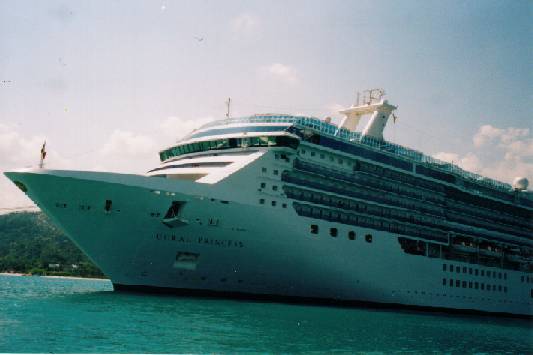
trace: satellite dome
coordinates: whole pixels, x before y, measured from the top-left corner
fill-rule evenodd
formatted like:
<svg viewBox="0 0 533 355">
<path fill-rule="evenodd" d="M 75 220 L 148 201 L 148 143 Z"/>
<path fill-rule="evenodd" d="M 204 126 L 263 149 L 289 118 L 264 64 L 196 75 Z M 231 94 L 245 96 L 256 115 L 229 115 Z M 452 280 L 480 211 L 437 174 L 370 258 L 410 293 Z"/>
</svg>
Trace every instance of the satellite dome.
<svg viewBox="0 0 533 355">
<path fill-rule="evenodd" d="M 523 190 L 521 191 L 527 190 L 529 182 L 527 178 L 523 177 L 516 177 L 513 182 L 513 188 L 516 190 Z"/>
</svg>

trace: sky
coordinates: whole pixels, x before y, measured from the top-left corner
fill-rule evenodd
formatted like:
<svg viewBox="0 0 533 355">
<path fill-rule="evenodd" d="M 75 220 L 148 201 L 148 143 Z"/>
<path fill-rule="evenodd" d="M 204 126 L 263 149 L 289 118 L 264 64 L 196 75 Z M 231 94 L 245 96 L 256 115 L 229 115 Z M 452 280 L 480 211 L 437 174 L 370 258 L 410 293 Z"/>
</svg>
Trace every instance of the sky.
<svg viewBox="0 0 533 355">
<path fill-rule="evenodd" d="M 56 1 L 0 0 L 0 171 L 37 165 L 42 141 L 47 140 L 47 168 L 144 173 L 158 164 L 158 151 L 205 122 L 224 117 L 227 97 L 232 97 L 232 116 L 277 112 L 339 118 L 338 110 L 354 103 L 357 90 L 384 88 L 390 103 L 398 106 L 396 123 L 390 122 L 385 131 L 385 139 L 460 165 L 468 170 L 509 183 L 518 175 L 533 179 L 533 2 L 524 0 L 506 1 L 353 1 Z M 32 205 L 3 175 L 0 179 L 0 209 Z"/>
</svg>

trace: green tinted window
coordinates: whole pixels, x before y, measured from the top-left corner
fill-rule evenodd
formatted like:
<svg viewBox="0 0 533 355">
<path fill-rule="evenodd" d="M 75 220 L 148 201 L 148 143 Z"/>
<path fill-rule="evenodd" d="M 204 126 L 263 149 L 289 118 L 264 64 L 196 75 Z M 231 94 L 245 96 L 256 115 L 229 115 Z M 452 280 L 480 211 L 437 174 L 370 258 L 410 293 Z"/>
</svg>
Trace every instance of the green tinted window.
<svg viewBox="0 0 533 355">
<path fill-rule="evenodd" d="M 176 156 L 203 151 L 225 149 L 232 148 L 266 146 L 287 146 L 295 149 L 299 143 L 298 139 L 282 136 L 274 137 L 260 136 L 262 137 L 242 138 L 234 138 L 200 142 L 183 145 L 170 148 L 160 153 L 160 159 L 163 161 Z"/>
</svg>

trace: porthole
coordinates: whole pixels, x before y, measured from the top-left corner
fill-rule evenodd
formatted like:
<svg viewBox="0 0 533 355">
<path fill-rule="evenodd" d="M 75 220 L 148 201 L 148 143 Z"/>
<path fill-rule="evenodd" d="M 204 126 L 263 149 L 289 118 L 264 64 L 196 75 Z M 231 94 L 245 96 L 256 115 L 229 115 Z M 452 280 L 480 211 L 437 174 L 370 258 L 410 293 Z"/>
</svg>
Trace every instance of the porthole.
<svg viewBox="0 0 533 355">
<path fill-rule="evenodd" d="M 260 204 L 264 204 L 265 203 L 265 199 L 260 199 L 259 202 Z"/>
<path fill-rule="evenodd" d="M 311 234 L 318 234 L 319 229 L 318 225 L 312 225 L 311 224 L 310 229 Z"/>
<path fill-rule="evenodd" d="M 372 243 L 372 236 L 371 234 L 367 234 L 365 237 L 366 242 L 371 243 Z"/>
<path fill-rule="evenodd" d="M 260 184 L 260 188 L 265 188 L 266 186 L 266 182 L 265 184 L 264 182 Z"/>
<path fill-rule="evenodd" d="M 330 228 L 330 236 L 335 237 L 337 237 L 338 232 L 337 228 Z"/>
<path fill-rule="evenodd" d="M 271 201 L 271 204 L 274 208 L 276 206 L 277 202 L 275 201 Z"/>
<path fill-rule="evenodd" d="M 356 238 L 356 233 L 353 231 L 349 231 L 348 235 L 348 239 L 351 240 L 355 240 Z"/>
</svg>

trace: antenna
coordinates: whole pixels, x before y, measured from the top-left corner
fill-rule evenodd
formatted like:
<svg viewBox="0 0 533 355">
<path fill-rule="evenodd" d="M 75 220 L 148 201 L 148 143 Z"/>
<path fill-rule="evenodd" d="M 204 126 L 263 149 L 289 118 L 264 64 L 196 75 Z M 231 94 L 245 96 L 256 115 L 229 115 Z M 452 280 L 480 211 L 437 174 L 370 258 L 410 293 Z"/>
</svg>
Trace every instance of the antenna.
<svg viewBox="0 0 533 355">
<path fill-rule="evenodd" d="M 227 110 L 226 117 L 229 118 L 230 118 L 230 112 L 231 98 L 227 98 L 229 99 L 226 101 Z"/>
</svg>

